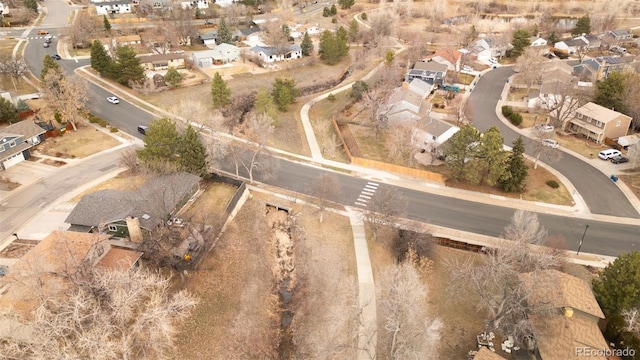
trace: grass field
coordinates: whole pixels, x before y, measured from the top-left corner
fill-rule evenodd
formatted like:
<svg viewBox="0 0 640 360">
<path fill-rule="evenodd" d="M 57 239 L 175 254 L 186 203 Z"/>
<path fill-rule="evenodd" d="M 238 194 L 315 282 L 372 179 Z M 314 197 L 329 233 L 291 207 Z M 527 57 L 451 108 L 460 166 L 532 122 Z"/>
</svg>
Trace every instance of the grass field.
<svg viewBox="0 0 640 360">
<path fill-rule="evenodd" d="M 89 125 L 79 126 L 76 132 L 69 125 L 63 136 L 49 139 L 41 144 L 38 149 L 41 153 L 46 155 L 63 158 L 82 158 L 116 146 L 121 143 L 109 135 Z"/>
</svg>

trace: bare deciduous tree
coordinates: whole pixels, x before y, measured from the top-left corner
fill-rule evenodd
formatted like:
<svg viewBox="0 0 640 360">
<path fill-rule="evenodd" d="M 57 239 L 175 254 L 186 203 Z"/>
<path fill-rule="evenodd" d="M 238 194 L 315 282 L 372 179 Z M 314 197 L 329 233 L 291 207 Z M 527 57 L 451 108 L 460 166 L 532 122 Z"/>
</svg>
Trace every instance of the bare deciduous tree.
<svg viewBox="0 0 640 360">
<path fill-rule="evenodd" d="M 517 58 L 516 63 L 515 70 L 519 72 L 518 79 L 527 85 L 527 89 L 530 90 L 533 85 L 540 82 L 542 78 L 542 73 L 541 68 L 544 58 L 539 55 L 538 50 L 530 47 L 527 47 L 522 54 Z"/>
<path fill-rule="evenodd" d="M 413 127 L 405 124 L 394 124 L 389 127 L 386 138 L 386 147 L 390 157 L 394 162 L 411 166 L 414 161 L 414 156 L 419 149 L 417 142 L 418 137 L 414 136 Z"/>
<path fill-rule="evenodd" d="M 71 45 L 74 49 L 79 47 L 81 48 L 85 48 L 90 46 L 103 21 L 97 22 L 97 17 L 92 16 L 85 10 L 78 11 L 73 23 L 66 29 L 65 34 L 70 38 Z"/>
<path fill-rule="evenodd" d="M 388 101 L 389 97 L 389 93 L 384 86 L 379 86 L 364 93 L 363 100 L 364 106 L 369 115 L 368 117 L 369 125 L 373 131 L 377 140 L 384 130 L 388 128 L 388 121 L 387 114 L 389 110 Z"/>
<path fill-rule="evenodd" d="M 17 84 L 22 76 L 27 73 L 28 68 L 26 63 L 22 57 L 9 57 L 0 62 L 0 73 L 5 76 L 9 77 L 12 79 L 15 91 L 17 92 Z"/>
<path fill-rule="evenodd" d="M 528 304 L 526 300 L 533 290 L 521 280 L 520 274 L 532 273 L 534 277 L 543 270 L 559 267 L 561 260 L 557 253 L 551 249 L 533 245 L 544 245 L 547 239 L 547 231 L 540 225 L 536 214 L 518 209 L 504 232 L 505 243 L 497 249 L 489 249 L 475 264 L 472 259 L 462 263 L 448 262 L 451 274 L 448 290 L 454 298 L 459 300 L 466 299 L 477 304 L 478 309 L 486 312 L 485 332 L 494 331 L 503 336 L 512 335 L 517 342 L 522 341 L 526 336 L 531 335 L 531 325 L 528 319 L 528 313 L 544 314 L 545 304 Z M 555 284 L 537 283 L 536 286 L 542 287 L 555 286 Z"/>
<path fill-rule="evenodd" d="M 365 217 L 371 227 L 374 237 L 379 238 L 382 229 L 393 225 L 393 218 L 401 216 L 405 214 L 408 203 L 407 202 L 398 190 L 388 187 L 382 187 L 376 191 L 368 205 Z"/>
<path fill-rule="evenodd" d="M 249 177 L 251 183 L 254 179 L 254 172 L 259 170 L 264 180 L 275 175 L 276 165 L 275 158 L 268 154 L 266 147 L 268 137 L 275 129 L 273 125 L 273 121 L 268 115 L 264 114 L 258 115 L 254 114 L 246 121 L 241 126 L 239 131 L 245 135 L 251 142 L 245 144 L 241 146 L 229 146 L 229 152 L 234 162 L 236 177 L 239 177 L 239 168 L 243 167 Z"/>
<path fill-rule="evenodd" d="M 172 12 L 171 27 L 170 31 L 173 37 L 177 39 L 179 45 L 185 46 L 191 44 L 191 38 L 197 36 L 198 34 L 194 25 L 193 27 L 191 10 L 182 8 L 181 4 L 177 3 Z"/>
<path fill-rule="evenodd" d="M 3 315 L 18 320 L 32 329 L 30 341 L 18 340 L 0 342 L 3 354 L 11 353 L 21 359 L 56 359 L 79 358 L 104 359 L 159 359 L 166 358 L 176 336 L 178 323 L 186 318 L 196 303 L 195 299 L 184 290 L 170 296 L 170 280 L 160 274 L 139 268 L 128 271 L 93 271 L 83 283 L 74 283 L 66 293 L 68 298 L 45 298 L 35 310 L 29 319 L 9 313 Z"/>
<path fill-rule="evenodd" d="M 427 289 L 421 281 L 418 273 L 410 262 L 406 261 L 388 268 L 383 272 L 379 285 L 382 311 L 379 315 L 384 319 L 384 332 L 378 334 L 378 346 L 384 354 L 378 354 L 378 358 L 399 359 L 437 358 L 437 346 L 440 335 L 441 321 L 432 317 L 427 311 Z"/>
<path fill-rule="evenodd" d="M 324 212 L 329 205 L 334 201 L 340 199 L 341 187 L 339 182 L 336 176 L 332 174 L 325 173 L 316 182 L 313 194 L 317 199 L 317 204 L 319 209 L 320 215 L 319 223 L 323 223 Z"/>
<path fill-rule="evenodd" d="M 43 82 L 43 92 L 50 105 L 47 109 L 60 114 L 64 120 L 70 122 L 74 130 L 77 130 L 77 125 L 81 117 L 79 113 L 85 106 L 87 99 L 87 86 L 86 82 L 78 77 L 66 77 L 62 75 L 61 70 L 57 69 L 52 69 L 47 72 Z"/>
</svg>

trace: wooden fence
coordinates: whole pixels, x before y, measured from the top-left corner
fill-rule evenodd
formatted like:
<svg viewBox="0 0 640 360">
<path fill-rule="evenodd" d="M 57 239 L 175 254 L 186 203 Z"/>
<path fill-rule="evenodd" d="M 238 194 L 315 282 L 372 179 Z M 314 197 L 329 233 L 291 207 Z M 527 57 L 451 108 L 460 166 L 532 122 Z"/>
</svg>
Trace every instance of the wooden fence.
<svg viewBox="0 0 640 360">
<path fill-rule="evenodd" d="M 443 175 L 436 173 L 397 165 L 369 159 L 354 155 L 356 154 L 362 154 L 355 139 L 349 130 L 347 125 L 338 125 L 335 119 L 331 119 L 332 123 L 340 140 L 343 144 L 344 149 L 351 163 L 357 165 L 367 168 L 386 171 L 424 179 L 444 183 L 446 179 Z"/>
</svg>

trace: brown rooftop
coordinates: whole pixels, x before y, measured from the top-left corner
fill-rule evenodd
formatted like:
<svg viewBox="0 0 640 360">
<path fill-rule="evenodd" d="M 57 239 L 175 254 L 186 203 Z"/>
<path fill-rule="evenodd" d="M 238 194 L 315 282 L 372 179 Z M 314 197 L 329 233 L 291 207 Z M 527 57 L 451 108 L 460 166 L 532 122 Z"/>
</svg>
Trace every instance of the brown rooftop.
<svg viewBox="0 0 640 360">
<path fill-rule="evenodd" d="M 128 270 L 132 268 L 144 253 L 132 250 L 112 247 L 110 249 L 95 266 L 96 268 L 108 270 Z"/>
</svg>

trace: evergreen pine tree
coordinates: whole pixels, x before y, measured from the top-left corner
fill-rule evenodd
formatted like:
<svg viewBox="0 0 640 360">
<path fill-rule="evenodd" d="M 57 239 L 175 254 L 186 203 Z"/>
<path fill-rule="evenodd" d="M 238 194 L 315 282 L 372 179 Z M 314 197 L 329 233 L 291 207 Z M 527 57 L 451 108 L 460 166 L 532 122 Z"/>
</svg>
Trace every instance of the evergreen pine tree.
<svg viewBox="0 0 640 360">
<path fill-rule="evenodd" d="M 232 34 L 224 18 L 225 17 L 222 17 L 219 22 L 217 35 L 216 42 L 217 45 L 224 43 L 231 44 L 233 43 L 232 38 Z"/>
<path fill-rule="evenodd" d="M 185 171 L 199 176 L 206 177 L 207 171 L 206 150 L 200 139 L 198 132 L 189 124 L 184 134 L 180 139 L 178 150 L 180 168 Z"/>
<path fill-rule="evenodd" d="M 336 32 L 336 40 L 339 51 L 338 54 L 339 54 L 339 58 L 342 58 L 348 54 L 349 50 L 349 45 L 348 34 L 345 28 L 341 26 L 340 26 L 338 30 Z"/>
<path fill-rule="evenodd" d="M 49 70 L 54 69 L 60 70 L 60 66 L 59 65 L 51 56 L 47 54 L 43 59 L 43 65 L 40 78 L 44 81 L 44 79 Z"/>
<path fill-rule="evenodd" d="M 326 30 L 320 35 L 319 48 L 320 57 L 325 64 L 331 65 L 335 64 L 339 61 L 340 57 L 340 49 L 337 43 L 336 38 L 330 31 Z"/>
<path fill-rule="evenodd" d="M 579 36 L 583 34 L 587 34 L 587 35 L 591 33 L 591 27 L 590 18 L 588 14 L 586 14 L 586 15 L 577 20 L 575 27 L 572 29 L 571 33 L 574 37 Z"/>
<path fill-rule="evenodd" d="M 352 20 L 349 25 L 349 29 L 348 33 L 350 42 L 355 42 L 358 40 L 359 36 L 359 25 L 356 19 L 352 19 Z"/>
<path fill-rule="evenodd" d="M 278 115 L 274 101 L 273 96 L 269 93 L 267 89 L 261 87 L 258 91 L 255 97 L 254 106 L 254 110 L 256 114 L 260 115 L 265 114 L 276 122 L 278 121 Z"/>
<path fill-rule="evenodd" d="M 617 71 L 613 71 L 605 78 L 597 83 L 593 102 L 609 109 L 612 109 L 619 112 L 626 113 L 627 110 L 625 100 L 625 92 L 627 79 L 623 73 Z"/>
<path fill-rule="evenodd" d="M 172 67 L 169 67 L 164 77 L 165 81 L 171 85 L 176 86 L 181 83 L 182 79 L 183 81 L 183 75 L 178 72 L 176 68 Z"/>
<path fill-rule="evenodd" d="M 18 121 L 18 112 L 16 108 L 11 101 L 7 100 L 4 98 L 0 98 L 0 123 L 6 123 L 11 124 Z"/>
<path fill-rule="evenodd" d="M 277 106 L 279 111 L 287 111 L 287 106 L 295 101 L 297 95 L 297 91 L 295 87 L 295 80 L 289 78 L 287 79 L 276 78 L 273 86 L 272 95 Z"/>
<path fill-rule="evenodd" d="M 91 67 L 101 75 L 104 76 L 109 76 L 109 69 L 113 61 L 107 53 L 103 45 L 99 40 L 95 40 L 92 44 L 91 49 Z"/>
<path fill-rule="evenodd" d="M 129 86 L 131 82 L 139 82 L 145 78 L 144 69 L 141 65 L 140 60 L 136 55 L 134 49 L 128 46 L 119 46 L 116 51 L 117 61 L 116 59 L 117 67 L 117 76 L 116 80 L 121 84 Z"/>
<path fill-rule="evenodd" d="M 503 190 L 507 192 L 518 192 L 522 191 L 526 178 L 528 175 L 528 169 L 526 165 L 524 156 L 525 148 L 522 137 L 518 137 L 512 144 L 512 150 L 507 160 L 506 167 L 499 181 L 500 185 L 502 185 Z"/>
<path fill-rule="evenodd" d="M 303 56 L 310 56 L 313 52 L 314 46 L 311 39 L 309 35 L 306 31 L 300 46 L 302 51 Z"/>
<path fill-rule="evenodd" d="M 103 23 L 105 31 L 108 33 L 111 31 L 111 25 L 106 15 L 103 15 Z"/>
<path fill-rule="evenodd" d="M 335 15 L 337 14 L 337 9 L 335 5 L 336 4 L 333 4 L 330 9 L 330 15 L 334 16 Z"/>
<path fill-rule="evenodd" d="M 226 83 L 217 71 L 212 81 L 211 91 L 212 101 L 213 105 L 215 109 L 219 109 L 226 106 L 230 104 L 231 91 L 228 87 Z"/>
<path fill-rule="evenodd" d="M 144 148 L 138 151 L 138 155 L 141 161 L 151 167 L 157 169 L 165 168 L 164 164 L 176 162 L 176 152 L 178 147 L 179 135 L 175 123 L 171 120 L 166 118 L 152 120 L 143 140 L 145 144 Z"/>
<path fill-rule="evenodd" d="M 38 12 L 38 6 L 36 0 L 23 0 L 23 3 L 27 9 L 29 9 L 36 13 Z"/>
</svg>

